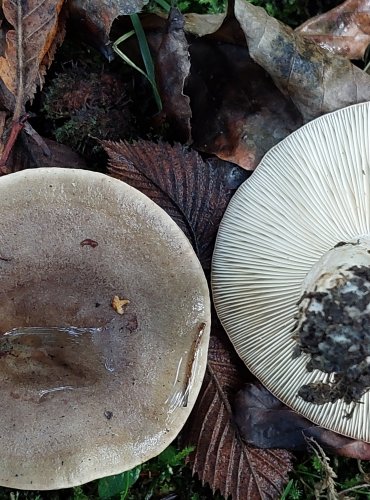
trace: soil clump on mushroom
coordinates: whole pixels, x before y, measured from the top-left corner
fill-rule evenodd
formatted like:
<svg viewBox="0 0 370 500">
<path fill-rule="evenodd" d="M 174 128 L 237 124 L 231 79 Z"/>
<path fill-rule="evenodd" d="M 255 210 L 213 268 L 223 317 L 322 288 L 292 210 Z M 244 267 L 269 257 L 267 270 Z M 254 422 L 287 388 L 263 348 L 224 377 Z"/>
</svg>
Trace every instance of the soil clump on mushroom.
<svg viewBox="0 0 370 500">
<path fill-rule="evenodd" d="M 357 402 L 370 386 L 370 336 L 369 332 L 370 322 L 368 313 L 370 308 L 370 269 L 365 266 L 354 266 L 348 269 L 350 275 L 337 280 L 337 284 L 325 292 L 320 291 L 312 292 L 303 295 L 300 302 L 305 299 L 309 299 L 309 305 L 299 312 L 306 317 L 301 321 L 295 336 L 297 343 L 293 356 L 297 357 L 303 353 L 309 354 L 309 360 L 306 365 L 307 371 L 319 370 L 329 375 L 327 382 L 314 382 L 302 386 L 297 394 L 306 401 L 317 404 L 332 403 L 339 399 L 343 399 L 346 403 Z"/>
</svg>

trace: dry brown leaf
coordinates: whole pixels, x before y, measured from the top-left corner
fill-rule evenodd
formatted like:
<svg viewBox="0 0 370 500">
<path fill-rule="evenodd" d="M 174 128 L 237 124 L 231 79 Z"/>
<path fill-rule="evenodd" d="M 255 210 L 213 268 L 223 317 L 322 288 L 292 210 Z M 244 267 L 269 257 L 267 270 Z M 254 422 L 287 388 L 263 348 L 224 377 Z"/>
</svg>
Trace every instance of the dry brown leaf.
<svg viewBox="0 0 370 500">
<path fill-rule="evenodd" d="M 61 12 L 65 0 L 30 0 L 26 2 L 22 0 L 3 0 L 2 7 L 4 16 L 13 28 L 6 32 L 6 44 L 5 53 L 0 56 L 0 78 L 15 99 L 14 107 L 15 121 L 23 113 L 26 102 L 33 98 L 37 88 L 42 87 L 45 74 L 53 59 L 56 48 L 62 43 L 64 36 L 64 17 Z"/>
<path fill-rule="evenodd" d="M 348 60 L 342 57 L 330 54 L 319 47 L 314 43 L 271 17 L 261 8 L 253 5 L 244 0 L 235 0 L 235 14 L 245 34 L 251 57 L 270 74 L 276 85 L 286 95 L 290 97 L 307 122 L 322 114 L 356 103 L 370 100 L 370 76 L 355 66 Z"/>
<path fill-rule="evenodd" d="M 296 31 L 313 40 L 323 48 L 335 54 L 345 56 L 350 59 L 362 59 L 368 46 L 370 45 L 370 0 L 347 0 L 342 4 L 326 13 L 314 17 L 308 20 L 296 29 Z"/>
<path fill-rule="evenodd" d="M 93 44 L 102 50 L 104 46 L 108 46 L 110 42 L 109 35 L 113 21 L 118 17 L 133 14 L 139 12 L 148 2 L 148 0 L 70 0 L 69 5 L 69 11 L 72 19 L 75 22 L 75 26 L 86 33 L 90 33 Z"/>
<path fill-rule="evenodd" d="M 166 211 L 182 229 L 191 242 L 204 267 L 209 270 L 214 242 L 220 221 L 235 188 L 243 179 L 242 175 L 232 189 L 228 188 L 226 175 L 234 175 L 233 170 L 228 167 L 215 166 L 210 162 L 204 162 L 197 153 L 178 144 L 172 146 L 166 143 L 157 144 L 149 141 L 140 141 L 135 143 L 102 141 L 104 147 L 109 156 L 109 173 L 138 189 L 148 196 Z"/>
<path fill-rule="evenodd" d="M 83 159 L 75 152 L 67 146 L 58 143 L 52 140 L 44 138 L 43 140 L 47 149 L 47 154 L 34 139 L 24 132 L 22 132 L 12 152 L 9 162 L 9 167 L 12 172 L 23 170 L 27 168 L 48 167 L 87 168 Z"/>
<path fill-rule="evenodd" d="M 7 115 L 8 114 L 4 111 L 0 111 L 0 138 L 4 134 Z M 0 157 L 2 153 L 4 148 L 4 144 L 0 141 Z"/>
<path fill-rule="evenodd" d="M 221 26 L 225 18 L 225 14 L 207 14 L 187 13 L 184 14 L 185 24 L 185 31 L 193 35 L 200 36 L 204 36 L 216 32 Z"/>
<path fill-rule="evenodd" d="M 183 15 L 185 23 L 184 28 L 186 33 L 197 36 L 205 36 L 211 34 L 215 32 L 220 28 L 224 21 L 226 14 L 227 13 L 213 14 L 186 13 Z M 167 18 L 167 14 L 164 12 L 158 12 L 155 14 L 150 14 L 150 16 L 154 16 L 162 18 Z M 143 25 L 144 28 L 148 27 L 148 23 L 144 21 Z M 141 17 L 145 19 L 145 16 Z"/>
<path fill-rule="evenodd" d="M 184 19 L 180 11 L 173 7 L 170 12 L 158 51 L 155 58 L 155 66 L 158 89 L 162 101 L 163 109 L 161 113 L 162 119 L 166 121 L 170 127 L 172 138 L 183 143 L 191 143 L 191 132 L 190 121 L 192 114 L 190 106 L 190 100 L 188 96 L 184 94 L 184 85 L 190 71 L 190 58 L 188 50 L 188 44 L 184 30 Z"/>
<path fill-rule="evenodd" d="M 190 459 L 194 473 L 197 473 L 203 484 L 208 483 L 214 492 L 218 489 L 226 499 L 230 494 L 233 500 L 248 500 L 271 499 L 279 498 L 281 492 L 288 479 L 288 473 L 292 467 L 292 454 L 285 450 L 264 450 L 255 448 L 244 443 L 241 438 L 232 420 L 231 401 L 235 393 L 241 386 L 246 378 L 245 374 L 246 368 L 240 365 L 237 357 L 230 344 L 226 339 L 226 334 L 223 330 L 216 333 L 213 328 L 209 349 L 207 370 L 201 391 L 185 431 L 185 439 L 188 444 L 195 445 L 195 453 Z"/>
</svg>

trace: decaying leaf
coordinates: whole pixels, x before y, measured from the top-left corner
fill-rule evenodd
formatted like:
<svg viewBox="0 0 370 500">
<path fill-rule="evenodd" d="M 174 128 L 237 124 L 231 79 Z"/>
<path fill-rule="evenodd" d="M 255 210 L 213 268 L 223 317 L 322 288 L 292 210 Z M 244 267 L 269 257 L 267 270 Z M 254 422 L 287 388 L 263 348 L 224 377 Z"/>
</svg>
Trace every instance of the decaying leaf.
<svg viewBox="0 0 370 500">
<path fill-rule="evenodd" d="M 67 146 L 58 143 L 52 140 L 44 138 L 43 140 L 47 148 L 47 152 L 40 147 L 35 140 L 26 133 L 22 133 L 19 138 L 13 150 L 8 163 L 9 169 L 13 172 L 23 170 L 27 168 L 48 167 L 86 168 L 86 164 L 82 158 L 75 152 Z"/>
<path fill-rule="evenodd" d="M 225 174 L 224 169 L 209 162 L 205 163 L 197 153 L 178 144 L 172 146 L 166 143 L 156 143 L 148 141 L 140 141 L 135 143 L 102 141 L 104 147 L 109 156 L 109 173 L 135 187 L 148 196 L 160 206 L 171 216 L 184 232 L 191 242 L 204 267 L 209 269 L 214 242 L 219 223 L 233 191 L 226 187 Z"/>
<path fill-rule="evenodd" d="M 189 47 L 191 66 L 184 93 L 189 96 L 192 116 L 191 121 L 191 130 L 194 148 L 203 152 L 213 154 L 226 161 L 230 161 L 248 170 L 253 170 L 266 151 L 302 124 L 302 117 L 290 100 L 280 92 L 265 71 L 249 57 L 244 35 L 237 21 L 228 17 L 219 30 L 208 37 L 189 40 Z M 178 50 L 175 55 L 168 55 L 168 60 L 171 64 L 169 73 L 161 69 L 165 85 L 168 77 L 176 80 L 173 92 L 166 90 L 171 106 L 171 111 L 176 119 L 176 126 L 169 126 L 169 135 L 175 135 L 178 128 L 183 130 L 183 143 L 187 140 L 186 135 L 189 112 L 186 101 L 182 101 L 183 106 L 176 111 L 176 104 L 182 100 L 182 84 L 184 77 L 181 68 L 188 64 L 188 55 L 186 50 Z M 163 39 L 164 20 L 157 16 L 152 15 L 141 18 L 157 69 L 162 65 L 158 63 L 159 49 Z M 129 39 L 123 49 L 138 66 L 143 65 L 134 39 Z M 122 33 L 129 28 L 122 18 L 119 23 Z M 177 67 L 173 64 L 174 60 L 178 61 Z M 160 92 L 166 99 L 166 93 Z M 175 46 L 179 47 L 177 39 Z M 181 118 L 184 123 L 180 126 Z"/>
<path fill-rule="evenodd" d="M 111 56 L 111 51 L 109 51 L 109 35 L 113 21 L 119 16 L 124 16 L 140 12 L 144 5 L 148 4 L 148 0 L 70 0 L 69 5 L 69 10 L 72 21 L 74 20 L 79 29 L 90 35 L 90 41 L 104 53 L 104 45 L 106 48 L 105 54 L 109 59 Z"/>
<path fill-rule="evenodd" d="M 197 36 L 205 36 L 211 34 L 215 32 L 220 28 L 224 21 L 226 14 L 227 13 L 213 14 L 186 13 L 183 15 L 185 23 L 184 28 L 186 33 Z M 167 17 L 166 13 L 160 11 L 155 14 L 150 15 L 154 21 L 154 17 L 166 18 Z M 148 21 L 144 21 L 145 27 L 148 27 Z"/>
<path fill-rule="evenodd" d="M 170 12 L 159 48 L 155 59 L 156 75 L 159 93 L 161 97 L 163 108 L 161 113 L 173 132 L 173 137 L 183 143 L 190 143 L 191 139 L 191 134 L 190 121 L 192 114 L 190 106 L 190 100 L 188 96 L 184 94 L 184 85 L 190 71 L 190 62 L 187 42 L 184 30 L 184 19 L 180 11 L 173 7 Z"/>
<path fill-rule="evenodd" d="M 225 14 L 205 14 L 188 13 L 184 14 L 185 24 L 185 31 L 193 35 L 199 36 L 203 36 L 214 33 L 216 31 L 220 28 L 225 18 Z"/>
<path fill-rule="evenodd" d="M 247 47 L 237 44 L 219 42 L 216 32 L 211 39 L 200 39 L 192 43 L 190 47 L 192 66 L 187 92 L 190 94 L 193 113 L 192 132 L 195 148 L 205 152 L 215 154 L 224 160 L 231 161 L 248 170 L 253 170 L 266 152 L 273 146 L 303 124 L 301 116 L 292 103 L 279 91 L 263 69 L 250 59 Z"/>
<path fill-rule="evenodd" d="M 5 111 L 0 111 L 0 137 L 2 136 L 5 130 L 5 126 L 6 122 L 7 114 Z M 0 157 L 2 153 L 4 148 L 4 144 L 0 142 Z"/>
<path fill-rule="evenodd" d="M 329 53 L 318 47 L 315 43 L 269 16 L 262 8 L 254 6 L 245 0 L 235 0 L 235 14 L 245 34 L 251 57 L 270 74 L 276 85 L 286 95 L 290 97 L 307 122 L 322 114 L 356 103 L 370 100 L 370 76 L 352 64 L 349 60 Z"/>
<path fill-rule="evenodd" d="M 64 36 L 64 17 L 61 12 L 65 0 L 30 0 L 26 2 L 22 0 L 3 0 L 2 5 L 3 14 L 8 23 L 13 27 L 6 32 L 6 44 L 5 53 L 0 55 L 0 78 L 10 92 L 14 97 L 14 108 L 15 120 L 24 112 L 24 105 L 34 96 L 37 87 L 42 88 L 46 71 L 53 59 L 56 48 L 62 43 Z M 2 29 L 6 29 L 2 23 Z"/>
<path fill-rule="evenodd" d="M 246 368 L 239 365 L 240 361 L 227 340 L 224 330 L 216 333 L 214 328 L 212 333 L 208 357 L 208 365 L 203 385 L 200 394 L 185 431 L 186 442 L 195 446 L 195 453 L 190 459 L 194 473 L 197 473 L 203 484 L 208 483 L 213 491 L 219 490 L 226 499 L 230 494 L 233 500 L 239 500 L 276 499 L 287 481 L 287 475 L 292 466 L 292 456 L 287 450 L 263 450 L 252 447 L 243 442 L 232 420 L 230 402 L 233 396 L 246 378 Z"/>
<path fill-rule="evenodd" d="M 307 450 L 307 438 L 313 439 L 323 447 L 327 452 L 363 460 L 370 460 L 370 444 L 343 436 L 318 426 L 292 410 L 282 403 L 260 384 L 246 384 L 236 395 L 233 406 L 233 413 L 235 422 L 244 441 L 251 445 L 261 448 L 283 448 L 293 450 Z"/>
<path fill-rule="evenodd" d="M 350 59 L 362 59 L 368 46 L 370 45 L 370 0 L 346 0 L 344 3 L 324 14 L 316 16 L 310 19 L 296 29 L 296 31 L 311 39 L 325 49 L 334 54 L 345 56 Z"/>
</svg>

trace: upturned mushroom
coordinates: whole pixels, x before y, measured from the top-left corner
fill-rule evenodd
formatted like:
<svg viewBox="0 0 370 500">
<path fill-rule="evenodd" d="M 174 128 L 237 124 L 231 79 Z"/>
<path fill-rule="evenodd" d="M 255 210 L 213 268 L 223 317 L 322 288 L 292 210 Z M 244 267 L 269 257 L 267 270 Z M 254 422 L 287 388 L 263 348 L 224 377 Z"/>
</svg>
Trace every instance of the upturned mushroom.
<svg viewBox="0 0 370 500">
<path fill-rule="evenodd" d="M 268 152 L 254 173 L 240 188 L 230 203 L 220 227 L 213 260 L 212 285 L 217 312 L 237 351 L 248 367 L 276 397 L 295 410 L 319 425 L 345 435 L 370 442 L 370 140 L 370 103 L 352 106 L 321 117 L 299 129 Z"/>
<path fill-rule="evenodd" d="M 0 485 L 26 489 L 53 489 L 74 486 L 99 477 L 115 474 L 131 468 L 161 452 L 177 435 L 192 409 L 204 375 L 210 324 L 210 309 L 208 287 L 200 265 L 188 241 L 169 216 L 143 194 L 120 181 L 98 173 L 69 169 L 35 169 L 8 175 L 0 178 L 0 378 L 1 384 Z"/>
</svg>

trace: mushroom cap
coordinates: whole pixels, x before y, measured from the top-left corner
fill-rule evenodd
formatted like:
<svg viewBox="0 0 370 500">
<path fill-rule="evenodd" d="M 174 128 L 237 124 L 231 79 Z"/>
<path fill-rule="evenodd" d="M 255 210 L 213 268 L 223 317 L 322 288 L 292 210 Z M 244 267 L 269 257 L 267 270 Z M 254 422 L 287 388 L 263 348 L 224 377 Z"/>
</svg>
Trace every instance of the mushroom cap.
<svg viewBox="0 0 370 500">
<path fill-rule="evenodd" d="M 0 337 L 0 378 L 1 382 L 0 421 L 0 485 L 28 489 L 53 489 L 69 487 L 128 470 L 160 453 L 176 436 L 185 422 L 195 402 L 205 372 L 210 325 L 210 307 L 208 287 L 199 262 L 188 240 L 168 215 L 146 196 L 122 182 L 102 174 L 82 170 L 41 168 L 8 175 L 0 178 L 0 333 L 11 333 Z M 120 315 L 111 305 L 115 296 L 124 309 Z"/>
<path fill-rule="evenodd" d="M 370 230 L 370 104 L 362 103 L 325 115 L 309 123 L 290 135 L 267 153 L 253 174 L 239 189 L 231 201 L 220 226 L 213 259 L 212 274 L 213 297 L 218 315 L 240 357 L 261 382 L 280 400 L 318 425 L 348 436 L 370 442 L 370 391 L 361 396 L 361 404 L 356 404 L 351 418 L 343 418 L 353 408 L 341 400 L 320 405 L 307 402 L 297 395 L 302 385 L 323 380 L 326 374 L 318 370 L 309 372 L 305 369 L 308 359 L 306 353 L 293 360 L 293 349 L 296 343 L 291 336 L 298 308 L 297 303 L 305 290 L 308 273 L 317 266 L 324 254 L 341 242 L 355 242 L 359 239 L 366 243 Z"/>
</svg>

